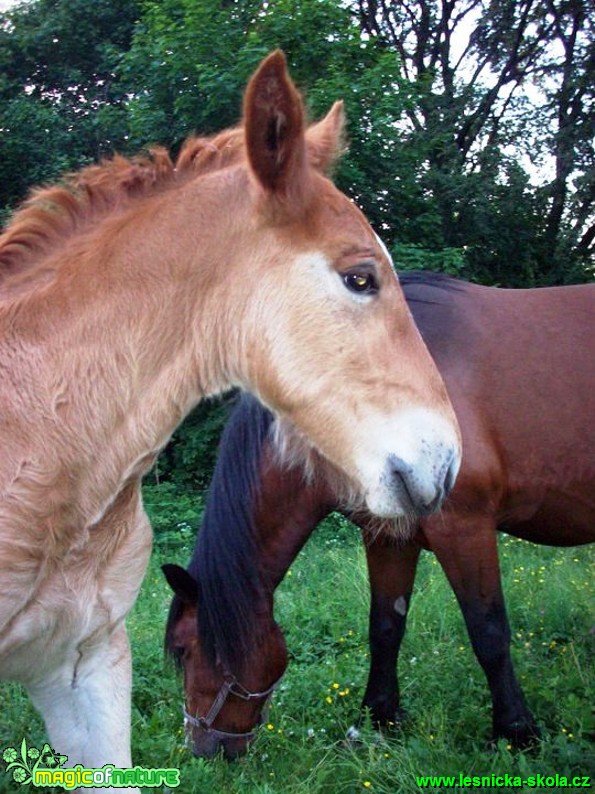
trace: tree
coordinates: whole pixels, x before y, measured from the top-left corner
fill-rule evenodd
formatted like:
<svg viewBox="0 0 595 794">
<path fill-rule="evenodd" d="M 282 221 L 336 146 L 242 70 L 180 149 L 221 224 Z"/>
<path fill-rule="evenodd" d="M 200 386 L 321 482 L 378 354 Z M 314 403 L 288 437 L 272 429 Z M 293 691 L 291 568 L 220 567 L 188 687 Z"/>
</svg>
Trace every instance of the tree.
<svg viewBox="0 0 595 794">
<path fill-rule="evenodd" d="M 54 179 L 64 171 L 78 167 L 125 143 L 127 130 L 125 103 L 126 97 L 115 78 L 114 70 L 122 52 L 128 49 L 133 29 L 139 10 L 136 0 L 98 0 L 91 5 L 83 0 L 38 0 L 22 4 L 0 15 L 0 208 L 22 199 L 30 185 Z"/>
<path fill-rule="evenodd" d="M 335 175 L 340 187 L 357 200 L 394 253 L 399 267 L 432 267 L 486 282 L 512 286 L 565 282 L 588 278 L 595 237 L 593 129 L 594 46 L 592 0 L 344 0 L 126 0 L 101 0 L 91 6 L 83 0 L 37 0 L 3 15 L 0 33 L 0 207 L 22 197 L 30 183 L 44 181 L 113 149 L 133 151 L 155 142 L 176 148 L 192 129 L 208 134 L 238 121 L 243 87 L 259 59 L 276 46 L 283 47 L 315 118 L 341 96 L 346 102 L 350 148 Z M 539 181 L 536 174 L 544 170 L 552 175 Z"/>
<path fill-rule="evenodd" d="M 350 4 L 365 33 L 376 37 L 379 45 L 398 54 L 402 77 L 419 88 L 419 101 L 407 109 L 412 142 L 423 155 L 425 172 L 418 175 L 440 216 L 446 245 L 465 248 L 467 265 L 473 275 L 506 284 L 558 283 L 584 279 L 593 255 L 594 224 L 593 87 L 595 83 L 595 47 L 592 0 L 406 0 L 396 3 L 381 0 L 359 0 Z M 499 245 L 510 237 L 509 223 L 515 219 L 497 200 L 508 202 L 515 196 L 518 213 L 525 215 L 517 248 L 524 263 L 521 269 L 506 258 L 512 247 Z M 555 176 L 536 185 L 519 176 L 526 163 L 542 166 L 555 162 Z M 490 195 L 491 214 L 484 213 L 485 195 Z"/>
<path fill-rule="evenodd" d="M 242 88 L 259 58 L 278 45 L 287 51 L 293 73 L 306 92 L 314 117 L 320 114 L 339 96 L 346 100 L 350 149 L 335 174 L 339 186 L 357 200 L 394 252 L 400 267 L 431 267 L 490 283 L 517 286 L 585 280 L 593 251 L 593 176 L 592 117 L 593 51 L 588 0 L 548 0 L 407 0 L 397 3 L 380 0 L 219 0 L 149 0 L 124 65 L 134 97 L 129 104 L 131 134 L 138 145 L 148 139 L 177 144 L 192 127 L 208 133 L 238 120 Z M 536 182 L 537 168 L 556 162 L 554 179 Z M 562 42 L 565 58 L 557 55 Z"/>
</svg>

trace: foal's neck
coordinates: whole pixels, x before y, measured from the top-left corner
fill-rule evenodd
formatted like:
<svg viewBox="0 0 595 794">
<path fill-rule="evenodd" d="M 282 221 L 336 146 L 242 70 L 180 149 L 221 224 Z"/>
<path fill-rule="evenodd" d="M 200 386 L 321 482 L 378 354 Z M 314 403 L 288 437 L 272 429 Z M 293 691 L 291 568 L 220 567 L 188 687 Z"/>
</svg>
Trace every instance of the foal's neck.
<svg viewBox="0 0 595 794">
<path fill-rule="evenodd" d="M 2 347 L 9 352 L 17 389 L 23 397 L 14 414 L 15 446 L 22 447 L 5 469 L 0 465 L 1 485 L 12 482 L 27 454 L 42 462 L 50 500 L 41 496 L 31 501 L 42 512 L 50 502 L 53 521 L 85 526 L 99 521 L 113 499 L 128 483 L 140 480 L 175 428 L 202 397 L 235 385 L 227 353 L 233 345 L 234 335 L 227 326 L 226 293 L 216 272 L 203 266 L 213 249 L 197 250 L 196 230 L 188 230 L 176 217 L 170 202 L 159 208 L 152 198 L 139 212 L 106 220 L 98 229 L 72 241 L 60 253 L 61 262 L 49 260 L 45 265 L 54 275 L 52 281 L 37 292 L 20 299 L 6 325 L 12 341 Z M 158 210 L 165 212 L 165 228 L 152 222 Z M 235 327 L 241 326 L 240 312 L 235 312 Z M 39 476 L 32 487 L 41 488 Z"/>
</svg>

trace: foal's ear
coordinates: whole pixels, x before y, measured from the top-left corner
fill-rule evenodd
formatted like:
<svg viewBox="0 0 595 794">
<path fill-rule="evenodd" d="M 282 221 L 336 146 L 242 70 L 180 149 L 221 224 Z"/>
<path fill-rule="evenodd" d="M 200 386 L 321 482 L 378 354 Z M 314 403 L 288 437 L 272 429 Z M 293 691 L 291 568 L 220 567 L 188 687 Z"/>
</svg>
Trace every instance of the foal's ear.
<svg viewBox="0 0 595 794">
<path fill-rule="evenodd" d="M 259 182 L 269 193 L 284 197 L 289 191 L 298 192 L 307 178 L 305 131 L 305 116 L 301 97 L 288 74 L 285 57 L 281 50 L 276 50 L 263 61 L 247 86 L 244 101 L 244 124 L 247 153 L 250 165 Z"/>
<path fill-rule="evenodd" d="M 190 573 L 180 566 L 173 564 L 164 564 L 161 567 L 167 581 L 173 591 L 184 603 L 195 605 L 198 597 L 198 590 L 197 583 Z"/>
<path fill-rule="evenodd" d="M 333 164 L 335 160 L 339 158 L 345 146 L 344 132 L 345 122 L 344 106 L 343 101 L 336 101 L 331 109 L 323 119 L 309 127 L 306 132 L 308 160 L 313 167 L 322 172 L 327 172 Z"/>
</svg>

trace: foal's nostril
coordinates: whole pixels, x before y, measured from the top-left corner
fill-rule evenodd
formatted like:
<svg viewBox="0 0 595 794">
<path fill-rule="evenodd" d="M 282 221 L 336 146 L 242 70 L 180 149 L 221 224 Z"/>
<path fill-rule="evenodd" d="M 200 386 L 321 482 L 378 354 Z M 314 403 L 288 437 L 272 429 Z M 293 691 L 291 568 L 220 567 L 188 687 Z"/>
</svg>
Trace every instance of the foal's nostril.
<svg viewBox="0 0 595 794">
<path fill-rule="evenodd" d="M 405 510 L 414 512 L 421 516 L 426 516 L 440 509 L 445 499 L 453 488 L 458 470 L 458 459 L 453 452 L 446 464 L 441 468 L 439 474 L 428 477 L 428 481 L 424 482 L 414 468 L 398 456 L 391 455 L 389 461 L 391 477 L 401 498 L 402 503 Z"/>
<path fill-rule="evenodd" d="M 444 484 L 443 483 L 444 499 L 448 496 L 454 487 L 459 467 L 459 461 L 455 453 L 453 452 L 445 477 Z"/>
<path fill-rule="evenodd" d="M 406 507 L 415 508 L 417 501 L 415 494 L 415 489 L 411 481 L 413 472 L 411 467 L 407 464 L 399 457 L 395 455 L 391 455 L 389 459 L 390 472 L 397 488 L 406 498 L 409 503 Z"/>
<path fill-rule="evenodd" d="M 411 475 L 411 466 L 408 466 L 402 458 L 397 457 L 397 455 L 391 455 L 389 459 L 390 472 L 396 483 L 397 487 L 404 490 L 408 498 L 412 501 L 407 482 L 408 479 Z"/>
<path fill-rule="evenodd" d="M 424 505 L 419 512 L 423 516 L 429 515 L 439 510 L 442 504 L 445 497 L 444 491 L 440 488 L 437 493 L 434 499 Z"/>
</svg>

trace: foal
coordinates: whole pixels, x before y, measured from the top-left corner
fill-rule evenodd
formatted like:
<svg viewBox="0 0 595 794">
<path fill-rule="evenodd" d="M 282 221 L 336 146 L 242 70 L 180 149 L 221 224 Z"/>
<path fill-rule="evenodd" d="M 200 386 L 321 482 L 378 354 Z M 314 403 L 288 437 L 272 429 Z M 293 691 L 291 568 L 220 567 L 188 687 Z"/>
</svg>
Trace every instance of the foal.
<svg viewBox="0 0 595 794">
<path fill-rule="evenodd" d="M 476 657 L 484 670 L 492 696 L 494 733 L 522 746 L 538 733 L 512 666 L 509 628 L 500 579 L 496 537 L 497 529 L 537 543 L 566 546 L 595 541 L 595 388 L 593 368 L 595 357 L 595 289 L 593 285 L 531 290 L 506 290 L 476 286 L 433 274 L 403 274 L 401 281 L 412 314 L 445 379 L 460 421 L 465 451 L 456 487 L 441 513 L 421 519 L 404 532 L 402 524 L 391 538 L 389 522 L 380 523 L 369 512 L 342 510 L 364 530 L 371 588 L 370 638 L 371 668 L 363 704 L 379 726 L 397 721 L 400 705 L 396 662 L 405 627 L 420 549 L 433 550 L 459 601 Z M 288 469 L 279 462 L 271 442 L 272 416 L 251 400 L 236 410 L 226 429 L 196 548 L 187 572 L 177 566 L 164 566 L 174 593 L 165 642 L 184 668 L 187 731 L 195 753 L 209 756 L 221 745 L 229 756 L 242 752 L 258 721 L 267 692 L 285 671 L 287 656 L 282 635 L 273 618 L 273 591 L 315 526 L 336 504 L 341 475 L 317 464 L 306 482 L 300 469 Z M 210 708 L 224 684 L 236 681 L 258 696 L 246 700 L 235 684 L 214 713 Z"/>
<path fill-rule="evenodd" d="M 306 131 L 302 100 L 289 78 L 281 52 L 266 58 L 246 88 L 243 126 L 206 141 L 189 141 L 175 166 L 161 149 L 152 158 L 129 161 L 120 157 L 77 173 L 58 186 L 37 191 L 0 237 L 0 677 L 21 680 L 44 718 L 52 745 L 73 764 L 130 766 L 130 655 L 124 620 L 136 597 L 150 553 L 151 533 L 141 500 L 140 480 L 181 420 L 202 397 L 236 386 L 254 393 L 280 419 L 343 471 L 353 495 L 377 514 L 394 516 L 436 509 L 452 485 L 460 460 L 460 434 L 444 385 L 412 321 L 385 250 L 357 208 L 322 175 L 341 144 L 342 109 L 337 104 L 321 123 Z"/>
</svg>

